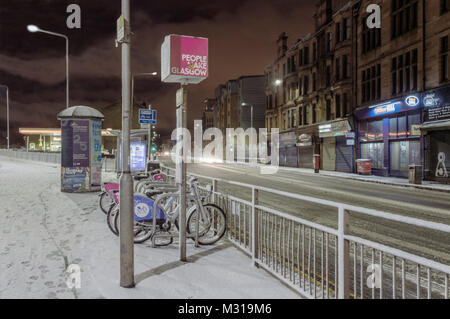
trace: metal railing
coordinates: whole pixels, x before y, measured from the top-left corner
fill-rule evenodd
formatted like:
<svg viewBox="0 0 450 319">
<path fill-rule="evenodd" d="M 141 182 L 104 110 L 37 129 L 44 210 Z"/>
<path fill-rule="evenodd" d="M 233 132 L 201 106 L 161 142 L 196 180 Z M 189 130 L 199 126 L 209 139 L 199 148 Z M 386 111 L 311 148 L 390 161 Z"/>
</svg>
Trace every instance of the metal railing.
<svg viewBox="0 0 450 319">
<path fill-rule="evenodd" d="M 227 237 L 235 245 L 249 254 L 254 265 L 263 268 L 307 298 L 352 298 L 356 299 L 377 298 L 383 299 L 394 298 L 449 298 L 449 288 L 450 266 L 366 239 L 350 235 L 350 213 L 364 215 L 424 228 L 430 230 L 450 234 L 450 225 L 442 224 L 311 197 L 248 184 L 213 178 L 196 174 L 189 174 L 212 183 L 213 189 L 211 200 L 222 207 L 227 212 Z M 338 229 L 328 227 L 261 205 L 258 199 L 261 192 L 272 194 L 282 197 L 334 208 L 338 216 Z M 219 182 L 246 188 L 251 192 L 251 202 L 229 195 L 218 192 L 217 186 Z M 174 179 L 173 168 L 162 166 L 162 170 L 170 179 Z"/>
<path fill-rule="evenodd" d="M 12 158 L 35 161 L 50 163 L 60 164 L 61 160 L 61 153 L 57 152 L 48 152 L 28 151 L 5 150 L 0 150 L 0 155 L 5 156 Z"/>
</svg>

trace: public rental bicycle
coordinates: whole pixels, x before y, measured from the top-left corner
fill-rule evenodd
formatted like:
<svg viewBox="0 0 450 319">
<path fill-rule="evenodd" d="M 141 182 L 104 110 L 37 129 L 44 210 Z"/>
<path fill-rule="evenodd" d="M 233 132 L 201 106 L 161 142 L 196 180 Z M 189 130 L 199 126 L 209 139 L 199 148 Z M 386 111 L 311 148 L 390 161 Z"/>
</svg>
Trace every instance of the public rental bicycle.
<svg viewBox="0 0 450 319">
<path fill-rule="evenodd" d="M 119 190 L 119 184 L 115 183 L 102 183 L 102 189 L 98 196 L 99 196 L 99 206 L 102 212 L 106 215 L 113 204 L 114 206 L 115 200 L 112 192 Z M 134 180 L 138 182 L 135 188 L 135 192 L 138 191 L 137 188 L 142 182 L 144 184 L 149 182 L 162 181 L 164 180 L 164 176 L 159 169 L 157 169 L 152 171 L 147 174 L 142 174 L 134 176 Z"/>
<path fill-rule="evenodd" d="M 177 201 L 179 197 L 178 189 L 176 185 L 160 181 L 147 181 L 144 187 L 139 185 L 141 192 L 134 195 L 134 242 L 139 244 L 151 239 L 154 246 L 162 246 L 171 244 L 176 236 L 178 230 L 179 222 L 180 205 Z M 190 188 L 186 203 L 187 211 L 187 223 L 186 227 L 187 237 L 194 239 L 201 245 L 210 245 L 215 243 L 221 239 L 224 235 L 226 230 L 226 214 L 220 207 L 212 203 L 205 203 L 206 199 L 210 197 L 211 191 L 205 196 L 201 196 L 198 180 L 192 177 L 188 183 Z M 107 214 L 107 222 L 108 226 L 113 233 L 118 236 L 120 227 L 119 208 L 119 190 L 112 189 L 109 196 L 113 199 L 114 203 L 109 207 Z M 152 213 L 156 210 L 156 214 Z"/>
</svg>

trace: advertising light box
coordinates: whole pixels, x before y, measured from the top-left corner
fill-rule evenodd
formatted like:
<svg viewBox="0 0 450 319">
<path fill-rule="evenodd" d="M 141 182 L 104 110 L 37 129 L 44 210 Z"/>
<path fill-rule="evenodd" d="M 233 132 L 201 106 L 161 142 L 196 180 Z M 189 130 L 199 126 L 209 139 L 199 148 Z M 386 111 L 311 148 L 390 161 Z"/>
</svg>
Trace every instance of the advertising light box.
<svg viewBox="0 0 450 319">
<path fill-rule="evenodd" d="M 169 35 L 166 36 L 161 48 L 161 81 L 168 83 L 186 83 L 197 84 L 199 83 L 208 77 L 208 39 L 196 37 L 176 35 Z"/>
</svg>

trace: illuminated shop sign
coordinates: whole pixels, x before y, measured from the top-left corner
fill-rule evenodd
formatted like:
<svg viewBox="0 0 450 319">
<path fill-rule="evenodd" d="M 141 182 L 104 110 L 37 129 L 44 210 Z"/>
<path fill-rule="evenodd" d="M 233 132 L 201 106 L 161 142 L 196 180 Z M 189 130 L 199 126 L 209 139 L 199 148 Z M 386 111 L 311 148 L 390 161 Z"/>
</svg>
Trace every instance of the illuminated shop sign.
<svg viewBox="0 0 450 319">
<path fill-rule="evenodd" d="M 337 122 L 333 122 L 328 124 L 320 125 L 319 128 L 319 137 L 321 138 L 330 137 L 345 136 L 345 135 L 351 128 L 348 122 L 349 121 L 339 121 Z"/>
<path fill-rule="evenodd" d="M 416 96 L 410 96 L 405 99 L 405 103 L 409 106 L 413 107 L 417 106 L 420 102 L 419 98 Z"/>
<path fill-rule="evenodd" d="M 401 103 L 393 103 L 389 104 L 376 107 L 373 109 L 373 113 L 376 115 L 381 115 L 396 112 L 396 108 L 399 106 L 401 106 Z"/>
<path fill-rule="evenodd" d="M 414 110 L 421 108 L 423 104 L 429 103 L 433 103 L 433 99 L 430 97 L 423 97 L 422 94 L 415 94 L 403 98 L 398 100 L 393 100 L 380 104 L 374 105 L 370 107 L 357 110 L 355 114 L 358 120 L 362 120 L 375 117 L 386 116 L 402 112 L 406 112 Z"/>
</svg>

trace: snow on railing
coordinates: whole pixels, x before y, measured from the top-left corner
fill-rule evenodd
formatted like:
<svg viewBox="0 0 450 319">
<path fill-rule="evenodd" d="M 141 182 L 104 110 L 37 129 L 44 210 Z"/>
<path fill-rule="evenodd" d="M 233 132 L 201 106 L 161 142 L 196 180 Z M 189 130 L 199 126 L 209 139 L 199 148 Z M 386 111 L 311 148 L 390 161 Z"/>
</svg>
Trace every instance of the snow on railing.
<svg viewBox="0 0 450 319">
<path fill-rule="evenodd" d="M 450 234 L 450 225 L 442 224 L 370 209 L 248 184 L 213 178 L 196 174 L 189 174 L 212 183 L 211 200 L 222 207 L 227 212 L 227 229 L 228 239 L 235 245 L 250 255 L 255 266 L 263 268 L 307 298 L 352 298 L 356 299 L 373 298 L 449 298 L 449 288 L 450 266 L 349 234 L 350 214 L 365 215 Z M 327 227 L 262 205 L 258 202 L 259 192 L 274 194 L 283 197 L 335 208 L 338 216 L 338 229 Z M 246 188 L 251 194 L 251 202 L 227 194 L 218 192 L 217 186 L 219 182 Z M 162 165 L 162 169 L 170 180 L 174 180 L 174 169 Z"/>
<path fill-rule="evenodd" d="M 0 149 L 0 155 L 5 156 L 12 158 L 35 161 L 50 163 L 60 164 L 61 160 L 61 153 L 51 152 L 26 151 L 14 150 L 10 150 Z"/>
</svg>

